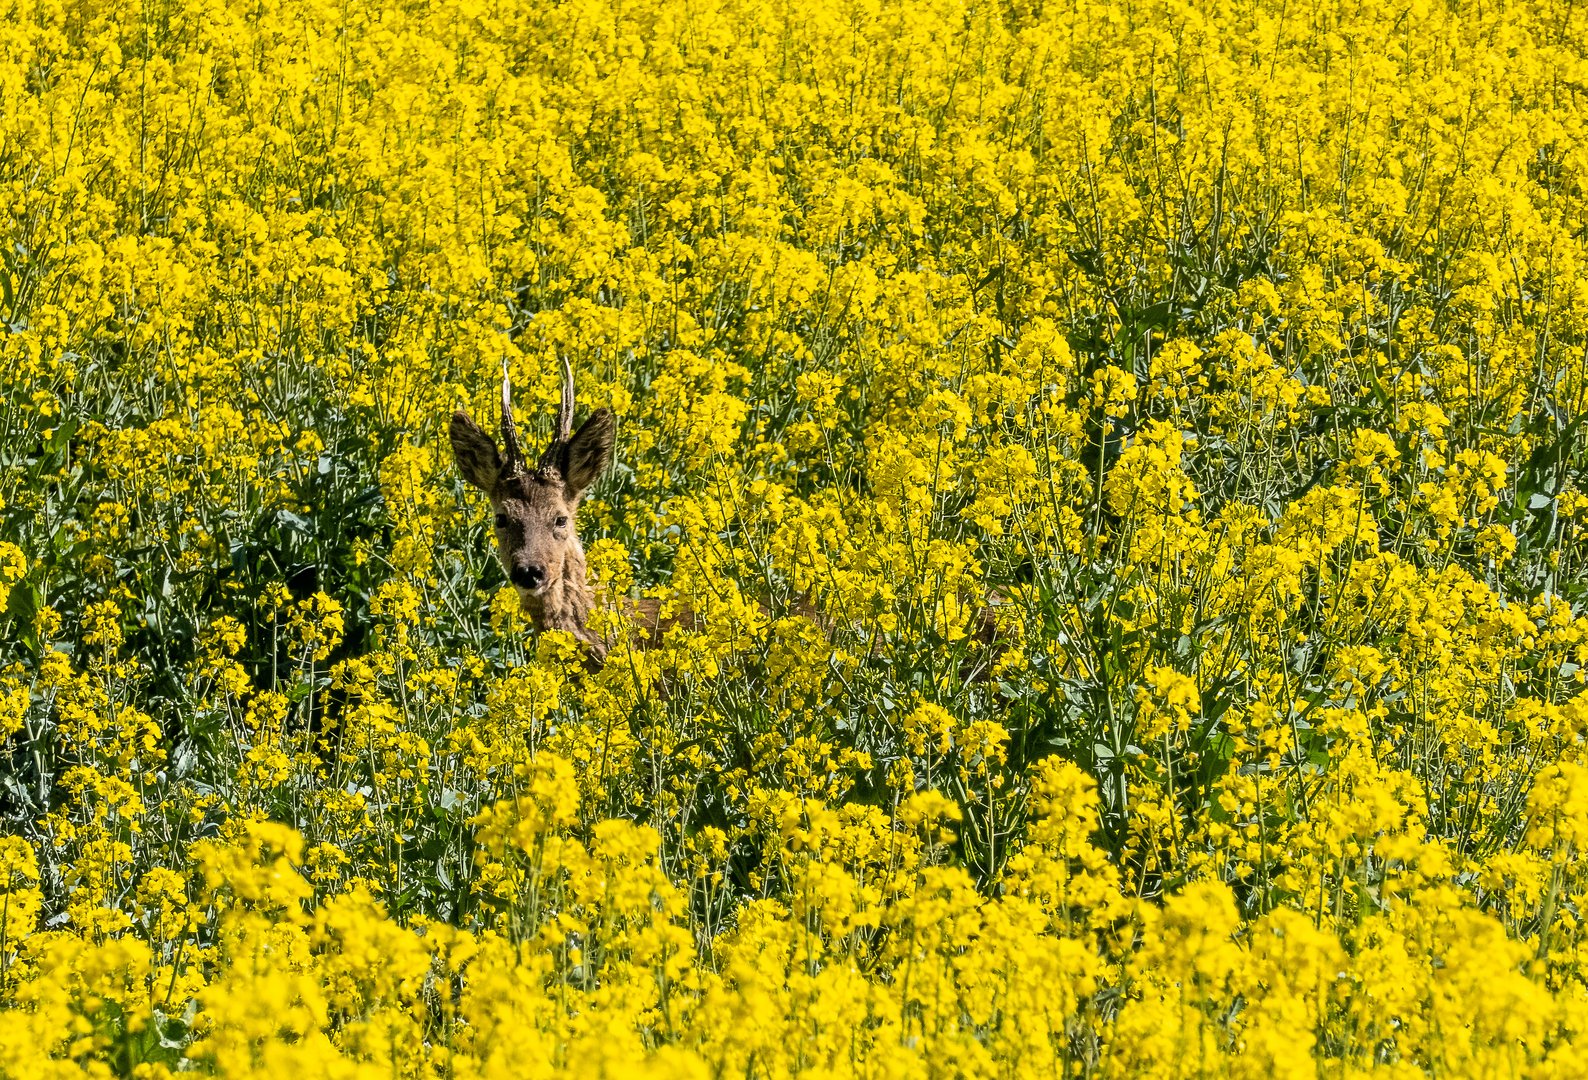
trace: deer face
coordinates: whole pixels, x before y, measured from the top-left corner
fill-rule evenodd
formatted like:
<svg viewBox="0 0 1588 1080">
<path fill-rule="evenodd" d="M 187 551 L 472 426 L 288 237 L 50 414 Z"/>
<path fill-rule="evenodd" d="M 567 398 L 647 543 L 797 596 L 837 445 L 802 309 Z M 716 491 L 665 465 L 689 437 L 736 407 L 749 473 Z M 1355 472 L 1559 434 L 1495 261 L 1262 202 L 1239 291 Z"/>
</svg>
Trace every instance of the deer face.
<svg viewBox="0 0 1588 1080">
<path fill-rule="evenodd" d="M 501 479 L 491 497 L 498 553 L 505 572 L 526 605 L 544 594 L 551 582 L 565 578 L 570 556 L 580 543 L 572 525 L 578 499 L 570 499 L 559 474 L 553 469 L 538 470 Z"/>
<path fill-rule="evenodd" d="M 575 433 L 569 434 L 573 410 L 572 380 L 565 363 L 563 406 L 556 437 L 532 469 L 520 454 L 510 406 L 510 389 L 503 373 L 503 450 L 463 411 L 454 412 L 448 434 L 463 478 L 486 493 L 492 504 L 499 559 L 525 608 L 539 619 L 548 598 L 570 582 L 580 591 L 585 588 L 583 552 L 574 525 L 580 499 L 609 462 L 616 430 L 611 412 L 599 408 Z"/>
</svg>

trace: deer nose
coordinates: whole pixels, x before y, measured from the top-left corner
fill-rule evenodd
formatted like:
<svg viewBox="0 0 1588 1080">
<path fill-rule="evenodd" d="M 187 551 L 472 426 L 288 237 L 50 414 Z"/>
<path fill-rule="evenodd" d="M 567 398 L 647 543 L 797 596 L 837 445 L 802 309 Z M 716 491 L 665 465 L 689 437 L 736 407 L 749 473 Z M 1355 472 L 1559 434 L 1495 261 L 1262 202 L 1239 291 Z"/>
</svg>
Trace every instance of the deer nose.
<svg viewBox="0 0 1588 1080">
<path fill-rule="evenodd" d="M 538 588 L 545 582 L 545 572 L 543 567 L 518 565 L 514 567 L 510 575 L 512 582 L 518 587 L 532 590 Z"/>
</svg>

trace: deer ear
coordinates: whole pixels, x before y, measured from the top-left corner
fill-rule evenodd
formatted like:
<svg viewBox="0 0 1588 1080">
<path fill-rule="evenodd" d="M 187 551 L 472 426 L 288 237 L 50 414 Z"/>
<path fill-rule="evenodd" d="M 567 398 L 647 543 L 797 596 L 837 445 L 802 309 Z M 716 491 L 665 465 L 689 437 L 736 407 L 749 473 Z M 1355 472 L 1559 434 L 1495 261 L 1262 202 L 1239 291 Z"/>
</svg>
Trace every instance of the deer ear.
<svg viewBox="0 0 1588 1080">
<path fill-rule="evenodd" d="M 449 430 L 450 442 L 461 474 L 466 481 L 488 493 L 493 490 L 499 477 L 502 463 L 500 454 L 494 441 L 479 428 L 465 412 L 460 410 L 453 413 Z"/>
<path fill-rule="evenodd" d="M 602 408 L 595 411 L 569 440 L 563 455 L 564 466 L 562 470 L 569 497 L 575 499 L 580 498 L 606 467 L 610 460 L 615 438 L 615 419 L 609 409 Z"/>
</svg>

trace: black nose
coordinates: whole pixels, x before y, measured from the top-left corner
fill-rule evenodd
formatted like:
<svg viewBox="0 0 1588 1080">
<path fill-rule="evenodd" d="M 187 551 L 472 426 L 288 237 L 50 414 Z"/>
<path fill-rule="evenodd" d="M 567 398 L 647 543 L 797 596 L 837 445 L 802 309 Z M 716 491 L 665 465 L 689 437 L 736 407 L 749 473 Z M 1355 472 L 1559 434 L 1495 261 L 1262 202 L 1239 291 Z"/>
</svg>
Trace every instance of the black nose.
<svg viewBox="0 0 1588 1080">
<path fill-rule="evenodd" d="M 525 566 L 521 565 L 514 567 L 510 575 L 512 581 L 516 586 L 526 589 L 536 589 L 545 581 L 545 573 L 543 568 L 539 566 Z"/>
</svg>

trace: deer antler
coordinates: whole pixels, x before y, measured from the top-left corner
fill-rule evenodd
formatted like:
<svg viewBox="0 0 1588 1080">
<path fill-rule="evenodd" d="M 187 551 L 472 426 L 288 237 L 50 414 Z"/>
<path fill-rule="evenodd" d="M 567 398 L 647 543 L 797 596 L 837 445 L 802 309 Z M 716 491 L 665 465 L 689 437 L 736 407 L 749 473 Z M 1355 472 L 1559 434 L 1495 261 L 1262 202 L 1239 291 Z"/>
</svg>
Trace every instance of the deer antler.
<svg viewBox="0 0 1588 1080">
<path fill-rule="evenodd" d="M 556 431 L 552 441 L 540 458 L 540 468 L 554 467 L 561 469 L 563 465 L 562 454 L 572 435 L 575 401 L 573 372 L 567 354 L 559 351 L 562 368 L 561 400 Z"/>
<path fill-rule="evenodd" d="M 557 441 L 566 443 L 571 437 L 575 407 L 574 380 L 571 364 L 566 354 L 559 352 L 559 356 L 563 370 Z"/>
<path fill-rule="evenodd" d="M 517 433 L 511 410 L 511 390 L 508 361 L 505 355 L 502 362 L 503 379 L 502 384 L 502 413 L 501 426 L 506 462 L 506 470 L 509 475 L 524 472 L 525 462 L 517 437 Z"/>
</svg>

